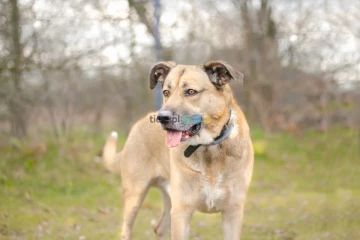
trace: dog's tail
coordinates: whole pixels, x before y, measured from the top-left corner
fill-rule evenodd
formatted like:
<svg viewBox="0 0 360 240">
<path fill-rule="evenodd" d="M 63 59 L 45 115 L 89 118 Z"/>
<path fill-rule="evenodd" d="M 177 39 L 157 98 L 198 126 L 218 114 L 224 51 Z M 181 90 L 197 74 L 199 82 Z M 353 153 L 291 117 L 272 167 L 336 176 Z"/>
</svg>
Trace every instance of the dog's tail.
<svg viewBox="0 0 360 240">
<path fill-rule="evenodd" d="M 107 170 L 111 172 L 116 173 L 120 172 L 120 165 L 119 165 L 121 156 L 121 152 L 117 153 L 117 150 L 118 136 L 117 132 L 113 131 L 108 138 L 104 146 L 103 151 L 103 161 L 105 166 Z"/>
</svg>

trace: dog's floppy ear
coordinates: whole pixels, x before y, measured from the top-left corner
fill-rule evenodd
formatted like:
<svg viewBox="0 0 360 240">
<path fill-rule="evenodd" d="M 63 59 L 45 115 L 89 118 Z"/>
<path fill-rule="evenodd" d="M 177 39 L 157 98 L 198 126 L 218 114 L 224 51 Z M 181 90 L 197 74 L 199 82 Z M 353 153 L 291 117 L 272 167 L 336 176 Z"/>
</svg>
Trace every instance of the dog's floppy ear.
<svg viewBox="0 0 360 240">
<path fill-rule="evenodd" d="M 213 84 L 217 86 L 221 86 L 226 84 L 232 79 L 233 79 L 242 84 L 243 82 L 243 74 L 233 69 L 234 68 L 226 63 L 227 62 L 221 61 L 211 61 L 207 62 L 203 65 L 206 73 L 208 74 L 210 80 Z"/>
<path fill-rule="evenodd" d="M 177 63 L 170 61 L 166 62 L 159 62 L 151 69 L 150 76 L 150 88 L 153 89 L 155 88 L 158 82 L 162 84 L 163 84 L 168 74 L 173 67 L 177 65 L 175 64 Z"/>
</svg>

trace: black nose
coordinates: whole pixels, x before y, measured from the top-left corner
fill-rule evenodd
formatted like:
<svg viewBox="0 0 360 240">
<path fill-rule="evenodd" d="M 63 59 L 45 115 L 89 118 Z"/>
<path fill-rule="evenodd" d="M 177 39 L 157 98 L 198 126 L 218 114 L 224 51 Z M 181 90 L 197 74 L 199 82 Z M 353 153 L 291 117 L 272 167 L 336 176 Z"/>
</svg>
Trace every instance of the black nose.
<svg viewBox="0 0 360 240">
<path fill-rule="evenodd" d="M 158 113 L 157 117 L 158 121 L 162 124 L 166 124 L 170 122 L 172 117 L 172 112 L 169 110 L 160 110 Z"/>
</svg>

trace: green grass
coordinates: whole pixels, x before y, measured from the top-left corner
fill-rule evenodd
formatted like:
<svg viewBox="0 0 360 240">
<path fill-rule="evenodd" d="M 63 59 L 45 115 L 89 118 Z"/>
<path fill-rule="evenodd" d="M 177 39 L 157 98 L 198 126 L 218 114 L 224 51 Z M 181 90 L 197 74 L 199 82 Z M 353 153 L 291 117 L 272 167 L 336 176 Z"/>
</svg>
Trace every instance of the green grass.
<svg viewBox="0 0 360 240">
<path fill-rule="evenodd" d="M 358 132 L 354 130 L 334 129 L 327 133 L 308 131 L 299 140 L 288 133 L 274 133 L 265 136 L 260 130 L 256 129 L 252 132 L 256 154 L 254 174 L 245 210 L 245 219 L 242 239 L 248 240 L 255 239 L 360 239 L 360 165 Z M 0 239 L 114 239 L 119 236 L 122 211 L 120 188 L 121 177 L 106 172 L 101 163 L 94 161 L 94 157 L 102 147 L 106 135 L 96 136 L 83 130 L 72 133 L 71 140 L 55 141 L 45 136 L 42 141 L 47 142 L 47 153 L 37 154 L 25 147 L 35 141 L 29 140 L 24 144 L 12 139 L 10 145 L 3 144 L 0 153 Z M 159 193 L 155 190 L 151 190 L 140 212 L 135 225 L 134 239 L 155 239 L 151 223 L 159 219 L 162 208 Z M 221 239 L 221 216 L 217 214 L 204 214 L 196 213 L 192 221 L 192 239 Z M 126 140 L 121 137 L 120 146 Z"/>
</svg>

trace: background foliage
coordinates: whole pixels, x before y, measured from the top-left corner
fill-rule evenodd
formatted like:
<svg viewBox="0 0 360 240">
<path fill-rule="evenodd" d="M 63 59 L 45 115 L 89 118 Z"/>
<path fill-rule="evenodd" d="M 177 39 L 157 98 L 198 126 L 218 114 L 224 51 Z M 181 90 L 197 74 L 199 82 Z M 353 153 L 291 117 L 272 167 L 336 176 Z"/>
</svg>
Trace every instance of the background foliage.
<svg viewBox="0 0 360 240">
<path fill-rule="evenodd" d="M 209 60 L 223 59 L 245 74 L 244 86 L 232 84 L 233 92 L 251 124 L 256 154 L 254 177 L 248 199 L 245 216 L 244 239 L 358 239 L 360 219 L 359 167 L 360 77 L 360 51 L 359 2 L 347 0 L 286 1 L 282 0 L 181 0 L 162 1 L 160 32 L 163 59 L 188 64 L 201 64 Z M 106 135 L 112 130 L 120 131 L 122 145 L 133 122 L 155 108 L 154 93 L 150 91 L 148 80 L 149 69 L 155 64 L 153 2 L 146 0 L 0 0 L 0 239 L 110 239 L 118 236 L 122 208 L 119 190 L 121 178 L 105 172 L 99 157 Z M 151 224 L 160 217 L 161 202 L 158 193 L 153 189 L 141 210 L 135 227 L 136 239 L 153 238 Z M 193 220 L 192 239 L 219 239 L 221 235 L 219 215 L 207 215 L 197 214 Z"/>
</svg>

